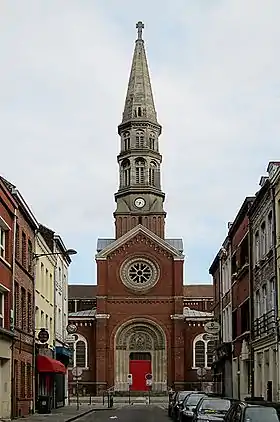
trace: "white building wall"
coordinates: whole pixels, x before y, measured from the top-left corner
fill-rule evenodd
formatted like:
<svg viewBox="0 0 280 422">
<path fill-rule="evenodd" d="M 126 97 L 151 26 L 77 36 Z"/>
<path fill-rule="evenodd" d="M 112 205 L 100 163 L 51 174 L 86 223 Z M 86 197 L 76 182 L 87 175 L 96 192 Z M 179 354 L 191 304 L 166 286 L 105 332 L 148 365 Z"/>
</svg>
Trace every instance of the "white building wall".
<svg viewBox="0 0 280 422">
<path fill-rule="evenodd" d="M 55 345 L 58 347 L 63 345 L 66 343 L 66 339 L 67 333 L 66 328 L 68 324 L 68 269 L 69 265 L 66 259 L 61 255 L 57 255 L 57 259 L 55 273 L 55 282 L 56 302 L 55 306 L 56 324 L 55 323 L 56 338 Z M 68 397 L 68 370 L 65 376 L 65 397 Z M 56 252 L 62 252 L 56 245 Z M 68 405 L 68 398 L 65 404 Z"/>
<path fill-rule="evenodd" d="M 276 344 L 256 352 L 254 356 L 255 366 L 255 377 L 254 382 L 255 392 L 255 396 L 262 396 L 266 401 L 267 397 L 267 382 L 272 380 L 272 387 L 273 401 L 279 401 L 279 396 L 278 375 L 276 369 L 278 367 L 277 362 L 279 358 L 277 349 Z"/>
</svg>

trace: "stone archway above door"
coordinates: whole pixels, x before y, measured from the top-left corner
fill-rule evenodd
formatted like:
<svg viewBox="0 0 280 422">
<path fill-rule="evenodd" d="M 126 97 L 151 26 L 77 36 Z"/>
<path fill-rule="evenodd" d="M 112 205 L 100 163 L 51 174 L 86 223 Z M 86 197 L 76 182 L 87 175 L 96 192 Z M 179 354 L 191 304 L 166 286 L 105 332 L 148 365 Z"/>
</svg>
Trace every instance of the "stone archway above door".
<svg viewBox="0 0 280 422">
<path fill-rule="evenodd" d="M 149 352 L 151 356 L 151 360 L 153 379 L 153 384 L 152 389 L 155 391 L 166 391 L 167 387 L 167 368 L 166 337 L 164 331 L 160 326 L 149 320 L 131 320 L 120 327 L 115 336 L 115 389 L 118 391 L 128 391 L 127 376 L 129 372 L 129 356 L 131 352 Z"/>
</svg>

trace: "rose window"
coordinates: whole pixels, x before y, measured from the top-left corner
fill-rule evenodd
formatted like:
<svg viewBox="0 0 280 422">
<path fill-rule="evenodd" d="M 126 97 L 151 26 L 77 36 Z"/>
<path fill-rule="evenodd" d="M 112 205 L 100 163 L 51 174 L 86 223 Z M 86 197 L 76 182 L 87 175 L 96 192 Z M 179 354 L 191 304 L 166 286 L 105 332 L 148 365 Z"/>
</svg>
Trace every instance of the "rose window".
<svg viewBox="0 0 280 422">
<path fill-rule="evenodd" d="M 132 260 L 130 259 L 124 262 L 121 267 L 120 272 L 121 279 L 124 284 L 130 289 L 142 291 L 146 289 L 150 288 L 154 286 L 158 280 L 159 276 L 159 268 L 157 264 L 145 258 L 137 258 Z"/>
<path fill-rule="evenodd" d="M 152 269 L 150 265 L 145 262 L 140 261 L 132 264 L 129 269 L 128 272 L 129 277 L 133 283 L 142 284 L 149 282 L 152 276 Z"/>
</svg>

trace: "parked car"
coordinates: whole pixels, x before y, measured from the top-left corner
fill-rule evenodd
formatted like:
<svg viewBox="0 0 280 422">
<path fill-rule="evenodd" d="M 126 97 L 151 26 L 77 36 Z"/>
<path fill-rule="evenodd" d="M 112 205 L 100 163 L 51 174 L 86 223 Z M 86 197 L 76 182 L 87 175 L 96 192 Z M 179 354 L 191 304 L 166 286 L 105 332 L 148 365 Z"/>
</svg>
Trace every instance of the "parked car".
<svg viewBox="0 0 280 422">
<path fill-rule="evenodd" d="M 197 406 L 194 411 L 194 415 L 193 420 L 195 422 L 207 422 L 218 421 L 220 422 L 225 420 L 225 417 L 232 404 L 234 400 L 228 398 L 214 397 L 204 397 L 200 399 L 200 400 Z"/>
<path fill-rule="evenodd" d="M 178 391 L 174 399 L 173 405 L 171 408 L 171 415 L 170 415 L 174 421 L 177 421 L 179 413 L 179 409 L 183 402 L 185 398 L 188 394 L 193 393 L 193 391 Z"/>
<path fill-rule="evenodd" d="M 271 405 L 265 403 L 265 405 L 261 404 L 252 404 L 245 402 L 237 402 L 232 405 L 227 414 L 224 420 L 226 422 L 232 422 L 230 421 L 239 422 L 279 422 L 279 418 L 276 409 Z"/>
<path fill-rule="evenodd" d="M 207 397 L 207 394 L 206 394 L 202 392 L 195 392 L 197 393 L 192 393 L 186 396 L 182 404 L 182 406 L 179 410 L 179 414 L 178 421 L 181 422 L 191 422 L 193 421 L 194 413 L 195 408 L 203 397 Z"/>
</svg>

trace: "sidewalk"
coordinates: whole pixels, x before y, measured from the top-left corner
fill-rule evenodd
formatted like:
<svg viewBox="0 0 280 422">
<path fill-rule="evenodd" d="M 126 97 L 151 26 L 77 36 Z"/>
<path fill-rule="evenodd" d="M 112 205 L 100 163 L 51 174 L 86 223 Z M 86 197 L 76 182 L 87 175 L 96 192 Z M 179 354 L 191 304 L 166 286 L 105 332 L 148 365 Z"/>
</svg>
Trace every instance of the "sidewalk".
<svg viewBox="0 0 280 422">
<path fill-rule="evenodd" d="M 93 405 L 81 404 L 78 411 L 76 405 L 72 404 L 58 409 L 53 409 L 51 414 L 36 414 L 23 418 L 18 418 L 14 421 L 28 422 L 26 421 L 35 422 L 69 422 L 77 420 L 83 416 L 89 413 L 93 413 L 95 411 L 103 410 L 107 410 L 108 408 L 107 406 L 103 406 L 102 403 L 94 404 Z"/>
</svg>

